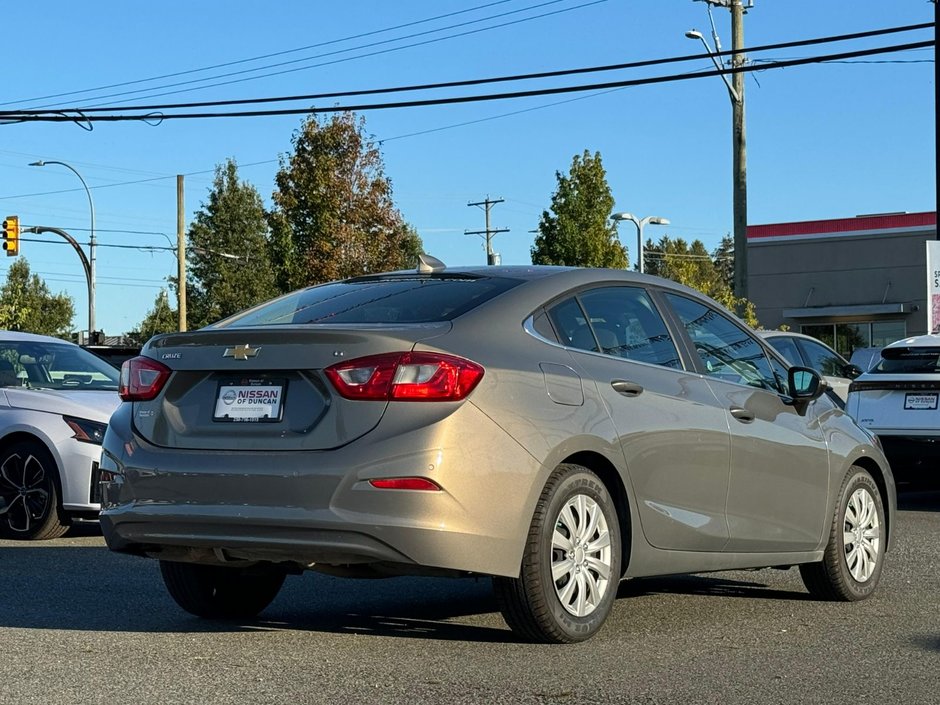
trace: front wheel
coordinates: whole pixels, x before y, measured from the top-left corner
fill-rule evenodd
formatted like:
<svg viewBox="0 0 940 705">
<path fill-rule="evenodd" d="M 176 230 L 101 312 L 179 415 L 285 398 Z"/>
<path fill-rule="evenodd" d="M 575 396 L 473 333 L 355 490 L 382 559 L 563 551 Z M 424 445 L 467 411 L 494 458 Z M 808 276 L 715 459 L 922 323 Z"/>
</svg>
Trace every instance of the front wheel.
<svg viewBox="0 0 940 705">
<path fill-rule="evenodd" d="M 800 565 L 800 571 L 804 584 L 811 594 L 821 599 L 837 601 L 855 601 L 867 598 L 874 592 L 881 575 L 886 547 L 885 518 L 882 498 L 877 485 L 867 471 L 855 466 L 846 477 L 836 505 L 828 542 L 822 562 Z"/>
<path fill-rule="evenodd" d="M 7 446 L 0 455 L 0 537 L 9 539 L 38 540 L 58 538 L 69 529 L 60 511 L 57 484 L 57 467 L 54 459 L 45 446 L 35 440 L 23 440 Z"/>
<path fill-rule="evenodd" d="M 277 595 L 286 577 L 286 572 L 274 566 L 259 565 L 246 568 L 206 565 L 166 561 L 160 560 L 161 573 L 167 590 L 180 607 L 194 615 L 210 619 L 234 619 L 254 617 L 269 605 Z"/>
<path fill-rule="evenodd" d="M 504 618 L 513 631 L 528 640 L 551 643 L 572 643 L 588 639 L 602 627 L 612 607 L 621 573 L 621 537 L 617 513 L 608 491 L 597 475 L 580 465 L 562 464 L 554 471 L 542 492 L 530 527 L 518 578 L 493 578 L 494 589 Z"/>
</svg>

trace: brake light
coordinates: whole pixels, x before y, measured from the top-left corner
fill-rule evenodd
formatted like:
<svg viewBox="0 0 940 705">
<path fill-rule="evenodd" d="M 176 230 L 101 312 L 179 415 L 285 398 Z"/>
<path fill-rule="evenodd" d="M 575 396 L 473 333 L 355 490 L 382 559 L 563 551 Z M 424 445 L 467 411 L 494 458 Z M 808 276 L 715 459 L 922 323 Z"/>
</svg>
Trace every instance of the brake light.
<svg viewBox="0 0 940 705">
<path fill-rule="evenodd" d="M 364 357 L 335 364 L 325 369 L 325 373 L 339 393 L 347 399 L 364 400 L 434 401 L 458 401 L 464 399 L 475 387 L 483 377 L 484 369 L 478 364 L 463 358 L 439 353 L 421 352 L 390 353 Z"/>
<path fill-rule="evenodd" d="M 139 356 L 126 361 L 122 364 L 119 388 L 119 396 L 124 401 L 148 401 L 154 399 L 160 392 L 171 374 L 171 370 L 161 363 L 144 356 Z"/>
</svg>

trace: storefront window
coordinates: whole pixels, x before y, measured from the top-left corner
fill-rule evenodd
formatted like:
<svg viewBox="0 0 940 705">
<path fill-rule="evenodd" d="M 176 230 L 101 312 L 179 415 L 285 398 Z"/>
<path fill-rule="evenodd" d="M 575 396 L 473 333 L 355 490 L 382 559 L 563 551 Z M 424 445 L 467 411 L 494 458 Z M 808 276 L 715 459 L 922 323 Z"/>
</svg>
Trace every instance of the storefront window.
<svg viewBox="0 0 940 705">
<path fill-rule="evenodd" d="M 905 321 L 885 321 L 883 322 L 876 322 L 871 324 L 872 332 L 872 347 L 883 347 L 907 336 Z"/>
<path fill-rule="evenodd" d="M 865 322 L 801 325 L 801 332 L 816 338 L 849 359 L 854 350 L 859 348 L 874 347 L 881 348 L 906 336 L 906 322 L 902 320 L 893 321 Z"/>
</svg>

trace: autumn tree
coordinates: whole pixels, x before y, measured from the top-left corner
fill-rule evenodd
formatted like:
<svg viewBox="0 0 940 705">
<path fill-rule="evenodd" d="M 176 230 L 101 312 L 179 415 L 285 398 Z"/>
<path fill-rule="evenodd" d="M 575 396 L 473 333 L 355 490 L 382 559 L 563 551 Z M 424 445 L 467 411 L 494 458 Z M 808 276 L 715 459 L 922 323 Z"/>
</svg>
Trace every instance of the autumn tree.
<svg viewBox="0 0 940 705">
<path fill-rule="evenodd" d="M 292 137 L 293 153 L 281 156 L 273 197 L 274 207 L 269 220 L 271 229 L 270 252 L 278 289 L 286 291 L 312 284 L 373 272 L 414 267 L 422 248 L 419 236 L 404 220 L 393 204 L 391 182 L 385 174 L 382 157 L 377 147 L 365 131 L 365 120 L 351 113 L 343 113 L 327 118 L 309 117 Z"/>
<path fill-rule="evenodd" d="M 667 278 L 695 289 L 711 297 L 741 318 L 745 323 L 755 328 L 759 326 L 754 305 L 749 300 L 735 297 L 733 290 L 722 269 L 700 240 L 696 240 L 689 244 L 682 238 L 673 239 L 665 235 L 655 245 L 652 240 L 648 240 L 645 249 L 645 269 L 646 273 Z"/>
<path fill-rule="evenodd" d="M 574 155 L 568 176 L 556 171 L 557 188 L 552 197 L 550 210 L 543 211 L 534 244 L 531 249 L 532 263 L 539 265 L 561 265 L 587 267 L 606 267 L 623 269 L 628 266 L 627 251 L 619 241 L 615 224 L 611 222 L 610 217 L 614 202 L 599 151 L 592 156 L 586 149 L 582 155 Z"/>
<path fill-rule="evenodd" d="M 277 293 L 268 250 L 267 219 L 261 197 L 255 187 L 239 180 L 236 162 L 231 159 L 216 167 L 215 177 L 207 199 L 196 213 L 188 233 L 187 264 L 187 320 L 189 328 L 198 328 L 226 317 L 270 298 Z"/>
<path fill-rule="evenodd" d="M 733 290 L 734 284 L 734 269 L 735 263 L 733 238 L 729 232 L 721 240 L 719 245 L 712 253 L 712 258 L 719 275 L 729 288 Z"/>
<path fill-rule="evenodd" d="M 0 329 L 14 330 L 67 338 L 71 331 L 74 314 L 74 301 L 64 293 L 52 294 L 43 280 L 37 275 L 31 274 L 29 265 L 26 259 L 21 257 L 8 268 L 6 281 L 0 291 Z"/>
<path fill-rule="evenodd" d="M 165 333 L 179 331 L 178 311 L 170 306 L 167 290 L 162 289 L 156 297 L 153 306 L 135 330 L 128 332 L 127 336 L 137 344 L 142 345 L 155 335 Z"/>
</svg>

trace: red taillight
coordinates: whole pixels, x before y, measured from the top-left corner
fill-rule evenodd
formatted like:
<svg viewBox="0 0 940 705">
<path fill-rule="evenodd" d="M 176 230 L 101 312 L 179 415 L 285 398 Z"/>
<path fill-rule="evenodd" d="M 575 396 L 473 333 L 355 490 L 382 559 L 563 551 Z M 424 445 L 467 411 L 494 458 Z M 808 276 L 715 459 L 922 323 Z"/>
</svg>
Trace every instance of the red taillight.
<svg viewBox="0 0 940 705">
<path fill-rule="evenodd" d="M 424 491 L 439 491 L 442 489 L 437 484 L 427 478 L 417 477 L 402 477 L 398 478 L 374 479 L 368 481 L 372 486 L 381 489 L 415 490 Z"/>
<path fill-rule="evenodd" d="M 119 388 L 119 396 L 124 401 L 148 401 L 153 399 L 159 394 L 171 373 L 170 369 L 161 363 L 146 357 L 140 356 L 127 360 L 122 364 Z"/>
<path fill-rule="evenodd" d="M 458 401 L 464 399 L 475 387 L 483 376 L 484 370 L 480 365 L 465 359 L 440 353 L 420 352 L 406 352 L 375 355 L 338 363 L 325 369 L 326 374 L 340 394 L 345 398 L 359 400 L 440 401 Z"/>
</svg>

